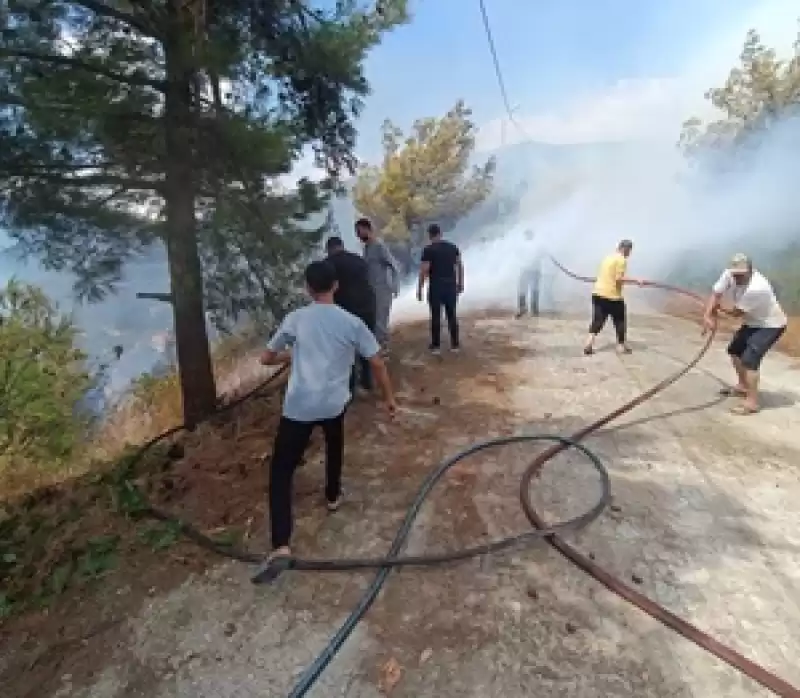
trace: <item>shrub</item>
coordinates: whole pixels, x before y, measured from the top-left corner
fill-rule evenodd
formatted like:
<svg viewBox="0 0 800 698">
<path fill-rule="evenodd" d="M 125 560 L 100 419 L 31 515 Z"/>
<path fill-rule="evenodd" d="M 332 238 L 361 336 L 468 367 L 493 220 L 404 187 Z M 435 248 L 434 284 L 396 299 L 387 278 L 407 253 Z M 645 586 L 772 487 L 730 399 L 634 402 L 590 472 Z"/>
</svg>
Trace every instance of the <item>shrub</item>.
<svg viewBox="0 0 800 698">
<path fill-rule="evenodd" d="M 0 429 L 0 470 L 35 463 L 39 468 L 55 467 L 69 457 L 85 435 L 86 417 L 80 408 L 81 402 L 92 383 L 86 364 L 86 357 L 76 346 L 78 331 L 71 316 L 60 313 L 56 305 L 38 288 L 12 279 L 0 293 Z"/>
</svg>

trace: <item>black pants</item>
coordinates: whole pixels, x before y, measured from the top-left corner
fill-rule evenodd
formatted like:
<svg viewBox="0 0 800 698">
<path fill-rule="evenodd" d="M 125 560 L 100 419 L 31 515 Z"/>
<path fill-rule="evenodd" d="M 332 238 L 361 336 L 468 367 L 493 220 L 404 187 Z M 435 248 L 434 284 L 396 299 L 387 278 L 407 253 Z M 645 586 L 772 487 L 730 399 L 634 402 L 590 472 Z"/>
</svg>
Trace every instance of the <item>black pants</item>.
<svg viewBox="0 0 800 698">
<path fill-rule="evenodd" d="M 356 386 L 358 377 L 358 382 L 364 390 L 372 390 L 372 377 L 369 360 L 359 356 L 357 358 L 350 376 L 350 390 L 352 394 Z M 344 309 L 362 320 L 373 334 L 375 333 L 376 313 L 375 308 L 364 310 L 351 310 L 345 307 Z"/>
<path fill-rule="evenodd" d="M 611 317 L 616 332 L 617 342 L 620 344 L 624 344 L 626 340 L 626 307 L 623 299 L 610 299 L 595 295 L 592 295 L 592 319 L 589 331 L 590 334 L 595 335 L 601 331 L 608 317 Z"/>
<path fill-rule="evenodd" d="M 752 371 L 758 371 L 764 357 L 771 347 L 778 341 L 785 331 L 786 327 L 776 328 L 764 328 L 744 325 L 736 331 L 727 348 L 728 354 L 739 358 L 746 369 Z"/>
<path fill-rule="evenodd" d="M 436 349 L 440 348 L 441 330 L 441 314 L 444 309 L 449 331 L 451 347 L 455 348 L 459 347 L 459 329 L 456 312 L 458 293 L 455 283 L 441 284 L 434 283 L 429 285 L 428 292 L 428 302 L 430 310 L 430 322 L 431 348 Z"/>
<path fill-rule="evenodd" d="M 341 494 L 341 479 L 344 445 L 344 412 L 337 417 L 317 422 L 301 422 L 282 417 L 274 443 L 269 478 L 269 492 L 271 537 L 273 549 L 289 545 L 293 527 L 292 503 L 293 495 L 293 477 L 306 449 L 315 426 L 321 426 L 325 439 L 325 462 L 326 474 L 325 497 L 330 502 L 334 502 Z"/>
<path fill-rule="evenodd" d="M 520 316 L 526 314 L 529 310 L 533 315 L 538 316 L 540 312 L 540 305 L 539 301 L 540 293 L 540 273 L 524 270 L 520 277 L 518 292 L 518 307 Z"/>
</svg>

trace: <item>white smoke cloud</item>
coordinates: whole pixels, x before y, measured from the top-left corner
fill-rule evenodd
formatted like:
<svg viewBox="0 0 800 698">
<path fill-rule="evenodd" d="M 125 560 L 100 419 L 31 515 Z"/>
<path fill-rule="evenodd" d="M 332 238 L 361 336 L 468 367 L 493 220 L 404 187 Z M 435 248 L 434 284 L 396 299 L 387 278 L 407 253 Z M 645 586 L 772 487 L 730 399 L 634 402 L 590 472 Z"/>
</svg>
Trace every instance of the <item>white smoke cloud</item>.
<svg viewBox="0 0 800 698">
<path fill-rule="evenodd" d="M 797 35 L 799 8 L 790 0 L 762 0 L 737 23 L 704 40 L 702 50 L 680 56 L 681 47 L 678 43 L 672 47 L 679 57 L 675 63 L 685 66 L 671 74 L 632 79 L 621 78 L 609 87 L 601 89 L 588 89 L 566 101 L 540 112 L 527 114 L 515 110 L 515 122 L 519 125 L 505 124 L 505 143 L 510 144 L 531 140 L 544 143 L 559 144 L 635 141 L 674 143 L 684 121 L 691 116 L 710 117 L 715 113 L 703 95 L 709 86 L 722 84 L 738 58 L 747 31 L 755 27 L 766 45 L 774 47 L 784 55 L 789 55 Z M 503 135 L 503 117 L 482 124 L 478 140 L 478 150 L 485 151 L 500 147 Z"/>
<path fill-rule="evenodd" d="M 514 124 L 504 124 L 500 118 L 489 122 L 481 128 L 477 141 L 477 151 L 487 151 L 499 148 L 504 138 L 507 145 L 531 140 L 551 144 L 579 144 L 605 142 L 654 141 L 673 140 L 687 116 L 703 109 L 702 91 L 694 77 L 688 80 L 667 77 L 637 80 L 620 80 L 611 89 L 583 94 L 566 104 L 534 115 L 517 117 Z"/>
<path fill-rule="evenodd" d="M 757 28 L 764 42 L 788 58 L 797 32 L 796 7 L 787 0 L 766 0 L 738 25 L 708 39 L 701 55 L 685 56 L 685 69 L 669 76 L 620 81 L 605 91 L 588 91 L 547 111 L 529 115 L 514 113 L 520 128 L 505 124 L 505 144 L 532 141 L 565 146 L 578 153 L 592 143 L 616 144 L 591 158 L 543 167 L 534 148 L 527 171 L 518 175 L 529 180 L 532 189 L 505 233 L 486 243 L 480 239 L 497 231 L 478 231 L 463 249 L 467 283 L 461 307 L 514 306 L 519 272 L 531 257 L 531 247 L 520 234 L 526 227 L 536 230 L 538 243 L 578 273 L 592 276 L 601 257 L 614 249 L 620 238 L 633 238 L 635 245 L 629 268 L 632 275 L 658 279 L 674 269 L 677 261 L 690 252 L 697 261 L 723 265 L 728 255 L 741 249 L 758 259 L 760 252 L 786 242 L 795 232 L 800 215 L 800 200 L 792 191 L 800 169 L 795 153 L 800 142 L 800 119 L 791 119 L 772 129 L 765 139 L 723 174 L 701 176 L 691 170 L 675 146 L 684 120 L 695 115 L 704 118 L 715 116 L 704 95 L 709 86 L 721 85 L 737 61 L 748 29 Z M 548 267 L 554 282 L 544 303 L 563 303 L 575 293 L 586 295 L 587 290 Z M 396 321 L 425 317 L 428 308 L 416 302 L 414 288 L 405 289 L 395 308 Z M 478 147 L 485 151 L 501 146 L 502 122 L 494 120 L 481 128 Z M 632 297 L 646 297 L 646 292 L 632 291 Z"/>
</svg>

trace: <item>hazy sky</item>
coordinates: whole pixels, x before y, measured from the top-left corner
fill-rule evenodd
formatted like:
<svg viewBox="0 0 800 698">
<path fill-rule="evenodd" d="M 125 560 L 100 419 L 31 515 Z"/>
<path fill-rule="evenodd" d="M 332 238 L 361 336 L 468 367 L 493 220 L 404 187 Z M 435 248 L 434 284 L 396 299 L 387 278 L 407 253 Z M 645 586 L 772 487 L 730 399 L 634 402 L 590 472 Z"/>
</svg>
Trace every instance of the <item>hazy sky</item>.
<svg viewBox="0 0 800 698">
<path fill-rule="evenodd" d="M 676 139 L 683 119 L 704 109 L 703 91 L 720 83 L 735 62 L 748 28 L 758 28 L 768 43 L 788 52 L 795 35 L 800 6 L 787 0 L 515 0 L 485 0 L 510 96 L 528 138 L 549 142 L 575 142 L 639 139 Z M 487 44 L 477 0 L 412 0 L 414 21 L 389 35 L 370 57 L 366 68 L 373 90 L 360 123 L 359 156 L 370 161 L 379 153 L 379 126 L 387 115 L 404 127 L 420 116 L 443 114 L 460 96 L 471 106 L 482 129 L 480 147 L 496 147 L 500 134 L 498 121 L 504 113 Z M 509 132 L 509 138 L 524 139 L 523 134 Z"/>
</svg>

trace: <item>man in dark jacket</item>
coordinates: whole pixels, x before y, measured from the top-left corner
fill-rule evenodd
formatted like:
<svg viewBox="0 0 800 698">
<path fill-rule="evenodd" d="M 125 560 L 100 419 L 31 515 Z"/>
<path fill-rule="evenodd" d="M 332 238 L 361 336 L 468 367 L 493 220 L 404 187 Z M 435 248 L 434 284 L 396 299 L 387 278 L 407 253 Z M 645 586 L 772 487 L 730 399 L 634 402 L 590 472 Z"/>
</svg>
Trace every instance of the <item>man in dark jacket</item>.
<svg viewBox="0 0 800 698">
<path fill-rule="evenodd" d="M 361 319 L 374 334 L 376 318 L 376 304 L 375 293 L 370 282 L 368 265 L 362 256 L 346 250 L 341 237 L 330 237 L 326 243 L 327 258 L 336 271 L 338 285 L 333 301 L 343 309 Z M 371 374 L 368 360 L 359 357 L 361 387 L 366 390 L 370 390 L 372 386 Z M 355 366 L 351 378 L 351 391 L 355 388 L 356 373 Z"/>
</svg>

